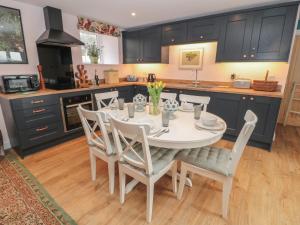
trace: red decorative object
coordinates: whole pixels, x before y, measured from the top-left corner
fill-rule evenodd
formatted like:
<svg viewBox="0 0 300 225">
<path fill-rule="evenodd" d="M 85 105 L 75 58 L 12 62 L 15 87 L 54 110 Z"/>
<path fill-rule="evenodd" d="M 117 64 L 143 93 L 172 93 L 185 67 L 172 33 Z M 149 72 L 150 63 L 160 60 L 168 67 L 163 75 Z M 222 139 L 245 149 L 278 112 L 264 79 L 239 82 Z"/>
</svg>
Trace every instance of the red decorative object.
<svg viewBox="0 0 300 225">
<path fill-rule="evenodd" d="M 41 90 L 45 90 L 46 89 L 45 85 L 45 81 L 43 77 L 42 69 L 42 65 L 38 65 L 37 67 L 39 74 L 40 88 Z"/>
<path fill-rule="evenodd" d="M 102 34 L 118 37 L 122 34 L 121 33 L 120 29 L 116 26 L 107 24 L 97 21 L 92 20 L 87 18 L 82 17 L 78 17 L 78 29 L 79 29 L 91 32 Z"/>
<path fill-rule="evenodd" d="M 87 73 L 87 70 L 84 69 L 84 65 L 77 65 L 77 70 L 79 71 L 75 73 L 75 77 L 79 80 L 78 84 L 80 88 L 85 88 L 89 87 L 90 80 L 89 82 L 88 78 Z"/>
</svg>

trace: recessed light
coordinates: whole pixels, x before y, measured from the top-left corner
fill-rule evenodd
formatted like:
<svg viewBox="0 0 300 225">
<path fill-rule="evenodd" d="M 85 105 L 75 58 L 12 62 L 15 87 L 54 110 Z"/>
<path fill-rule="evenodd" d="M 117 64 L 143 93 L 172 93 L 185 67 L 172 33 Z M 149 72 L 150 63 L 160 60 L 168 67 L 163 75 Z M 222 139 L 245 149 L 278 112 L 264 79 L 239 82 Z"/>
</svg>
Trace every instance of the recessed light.
<svg viewBox="0 0 300 225">
<path fill-rule="evenodd" d="M 133 16 L 136 16 L 136 14 L 137 13 L 133 12 L 132 11 L 131 16 L 135 17 Z"/>
</svg>

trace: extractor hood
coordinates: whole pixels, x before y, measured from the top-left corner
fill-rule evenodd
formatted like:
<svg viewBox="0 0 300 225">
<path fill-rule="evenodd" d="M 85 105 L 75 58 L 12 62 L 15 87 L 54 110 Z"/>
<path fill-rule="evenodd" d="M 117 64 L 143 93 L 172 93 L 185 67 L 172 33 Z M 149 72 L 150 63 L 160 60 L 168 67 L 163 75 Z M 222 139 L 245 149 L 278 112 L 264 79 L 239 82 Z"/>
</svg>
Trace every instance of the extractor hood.
<svg viewBox="0 0 300 225">
<path fill-rule="evenodd" d="M 44 7 L 44 15 L 46 27 L 46 31 L 40 36 L 36 42 L 38 44 L 48 45 L 61 46 L 66 46 L 71 47 L 73 46 L 84 45 L 84 43 L 67 33 L 63 31 L 62 13 L 60 9 L 55 8 L 47 6 L 48 7 Z"/>
</svg>

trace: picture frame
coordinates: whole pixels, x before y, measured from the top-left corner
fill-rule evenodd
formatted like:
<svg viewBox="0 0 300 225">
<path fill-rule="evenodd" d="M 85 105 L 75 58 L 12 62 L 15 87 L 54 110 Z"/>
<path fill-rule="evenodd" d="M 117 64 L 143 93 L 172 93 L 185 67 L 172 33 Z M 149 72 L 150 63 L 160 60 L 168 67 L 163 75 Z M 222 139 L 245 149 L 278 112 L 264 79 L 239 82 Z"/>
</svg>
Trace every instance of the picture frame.
<svg viewBox="0 0 300 225">
<path fill-rule="evenodd" d="M 22 21 L 21 17 L 21 13 L 19 9 L 12 8 L 0 5 L 0 64 L 28 64 L 28 60 L 24 36 Z"/>
<path fill-rule="evenodd" d="M 181 48 L 180 51 L 179 68 L 182 69 L 201 70 L 202 70 L 203 64 L 204 48 L 200 48 L 188 49 Z"/>
</svg>

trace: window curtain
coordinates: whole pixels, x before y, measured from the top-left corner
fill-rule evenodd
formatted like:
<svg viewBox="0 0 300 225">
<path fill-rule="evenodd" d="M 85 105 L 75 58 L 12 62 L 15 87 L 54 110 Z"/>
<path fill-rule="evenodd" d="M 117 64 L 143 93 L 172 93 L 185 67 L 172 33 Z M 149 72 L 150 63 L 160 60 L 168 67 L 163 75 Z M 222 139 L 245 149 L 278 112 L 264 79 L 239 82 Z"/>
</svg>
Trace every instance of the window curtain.
<svg viewBox="0 0 300 225">
<path fill-rule="evenodd" d="M 92 20 L 87 18 L 82 17 L 78 17 L 78 29 L 96 33 L 108 35 L 118 37 L 122 34 L 121 33 L 120 29 L 116 26 L 107 24 L 97 21 Z"/>
</svg>

